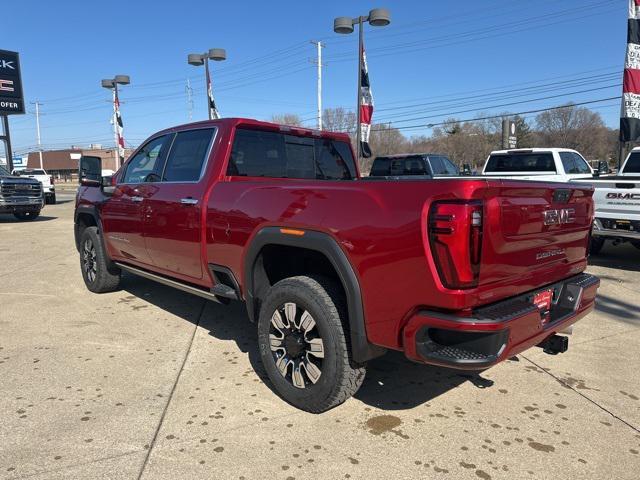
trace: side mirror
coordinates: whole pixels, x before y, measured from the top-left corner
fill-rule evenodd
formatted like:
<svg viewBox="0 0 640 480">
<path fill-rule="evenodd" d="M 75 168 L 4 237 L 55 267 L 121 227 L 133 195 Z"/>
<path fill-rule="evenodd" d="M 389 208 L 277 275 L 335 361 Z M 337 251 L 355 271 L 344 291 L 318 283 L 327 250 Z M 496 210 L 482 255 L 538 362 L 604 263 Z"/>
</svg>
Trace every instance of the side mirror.
<svg viewBox="0 0 640 480">
<path fill-rule="evenodd" d="M 471 166 L 472 165 L 464 163 L 466 164 L 463 164 L 463 170 L 462 174 L 466 176 L 468 176 L 472 175 L 472 171 Z"/>
<path fill-rule="evenodd" d="M 101 157 L 93 156 L 83 156 L 80 158 L 79 173 L 79 181 L 82 186 L 98 187 L 102 186 L 102 161 Z"/>
<path fill-rule="evenodd" d="M 598 167 L 597 169 L 599 173 L 608 173 L 609 169 L 608 164 L 608 162 L 604 161 L 599 161 L 598 163 Z"/>
<path fill-rule="evenodd" d="M 114 177 L 110 175 L 108 176 L 102 176 L 101 179 L 101 184 L 102 190 L 105 195 L 111 195 L 115 192 Z"/>
</svg>

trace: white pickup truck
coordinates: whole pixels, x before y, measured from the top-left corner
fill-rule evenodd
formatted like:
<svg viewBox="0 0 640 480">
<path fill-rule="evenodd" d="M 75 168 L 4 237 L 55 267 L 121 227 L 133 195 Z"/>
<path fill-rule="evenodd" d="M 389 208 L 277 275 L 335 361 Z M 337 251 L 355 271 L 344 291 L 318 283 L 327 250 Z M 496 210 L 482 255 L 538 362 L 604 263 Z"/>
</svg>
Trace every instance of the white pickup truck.
<svg viewBox="0 0 640 480">
<path fill-rule="evenodd" d="M 614 245 L 629 241 L 636 247 L 640 249 L 640 147 L 636 147 L 630 152 L 617 175 L 611 176 L 606 175 L 587 181 L 595 187 L 593 199 L 595 204 L 595 218 L 592 232 L 591 253 L 597 254 L 602 248 L 606 240 L 612 240 Z"/>
<path fill-rule="evenodd" d="M 21 170 L 15 170 L 11 173 L 16 176 L 27 177 L 38 180 L 42 185 L 46 204 L 56 204 L 56 195 L 53 177 L 47 174 L 46 170 L 40 169 L 23 169 Z"/>
<path fill-rule="evenodd" d="M 580 153 L 572 149 L 558 148 L 533 148 L 529 149 L 500 150 L 491 152 L 484 165 L 482 175 L 494 177 L 516 179 L 565 182 L 586 179 L 592 179 L 594 171 Z"/>
</svg>

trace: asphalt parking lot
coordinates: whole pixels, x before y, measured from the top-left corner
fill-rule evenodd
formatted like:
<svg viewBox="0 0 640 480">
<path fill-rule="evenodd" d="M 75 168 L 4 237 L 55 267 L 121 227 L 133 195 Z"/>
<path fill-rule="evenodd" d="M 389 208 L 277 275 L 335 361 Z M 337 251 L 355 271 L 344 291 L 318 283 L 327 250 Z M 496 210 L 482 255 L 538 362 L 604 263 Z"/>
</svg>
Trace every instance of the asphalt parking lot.
<svg viewBox="0 0 640 480">
<path fill-rule="evenodd" d="M 600 276 L 602 283 L 596 311 L 576 326 L 568 353 L 550 357 L 537 348 L 477 375 L 411 364 L 394 352 L 372 362 L 363 389 L 347 403 L 319 417 L 298 411 L 281 401 L 267 386 L 259 360 L 254 326 L 247 321 L 242 305 L 226 307 L 128 275 L 120 292 L 96 296 L 84 288 L 73 243 L 72 194 L 60 194 L 61 204 L 47 207 L 35 222 L 16 222 L 12 216 L 0 216 L 0 478 L 72 479 L 203 478 L 246 479 L 360 478 L 551 479 L 638 479 L 640 468 L 640 251 L 630 246 L 605 247 L 601 256 L 593 257 L 590 271 Z"/>
</svg>

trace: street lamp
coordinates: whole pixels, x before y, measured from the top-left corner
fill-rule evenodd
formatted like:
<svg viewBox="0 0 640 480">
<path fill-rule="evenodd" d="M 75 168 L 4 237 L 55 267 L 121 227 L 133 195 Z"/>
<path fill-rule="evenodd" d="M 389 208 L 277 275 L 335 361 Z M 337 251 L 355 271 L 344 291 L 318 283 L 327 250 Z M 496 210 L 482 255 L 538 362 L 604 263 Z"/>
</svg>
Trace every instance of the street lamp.
<svg viewBox="0 0 640 480">
<path fill-rule="evenodd" d="M 358 25 L 359 42 L 358 45 L 358 74 L 357 97 L 357 117 L 356 150 L 358 163 L 361 156 L 361 130 L 360 126 L 361 120 L 361 79 L 362 67 L 363 45 L 363 22 L 367 22 L 373 26 L 385 26 L 390 24 L 390 13 L 387 9 L 381 8 L 371 9 L 368 16 L 360 16 L 355 18 L 347 17 L 338 17 L 334 19 L 334 32 L 341 34 L 349 34 L 353 32 L 356 24 Z"/>
<path fill-rule="evenodd" d="M 204 65 L 205 69 L 205 76 L 207 96 L 207 108 L 209 121 L 215 118 L 219 118 L 217 111 L 213 102 L 213 98 L 209 68 L 209 60 L 220 61 L 226 60 L 226 53 L 225 49 L 213 48 L 202 54 L 188 54 L 188 64 L 195 66 L 199 66 Z"/>
<path fill-rule="evenodd" d="M 124 161 L 124 140 L 122 137 L 122 126 L 119 120 L 120 114 L 119 108 L 118 85 L 126 85 L 130 84 L 130 77 L 127 75 L 117 75 L 111 79 L 104 79 L 100 82 L 102 87 L 112 90 L 113 94 L 113 104 L 114 108 L 113 117 L 115 144 L 114 155 L 115 153 L 115 170 L 118 170 L 122 161 Z"/>
</svg>

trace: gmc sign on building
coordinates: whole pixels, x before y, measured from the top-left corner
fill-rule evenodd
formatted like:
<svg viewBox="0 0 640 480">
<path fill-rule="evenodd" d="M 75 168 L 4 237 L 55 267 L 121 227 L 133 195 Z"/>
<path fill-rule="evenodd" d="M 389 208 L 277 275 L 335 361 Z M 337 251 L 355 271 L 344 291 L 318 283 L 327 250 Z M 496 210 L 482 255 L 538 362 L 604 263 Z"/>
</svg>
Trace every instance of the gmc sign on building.
<svg viewBox="0 0 640 480">
<path fill-rule="evenodd" d="M 21 79 L 19 57 L 19 53 L 4 50 L 0 50 L 0 115 L 21 114 L 25 113 L 24 103 Z"/>
</svg>

